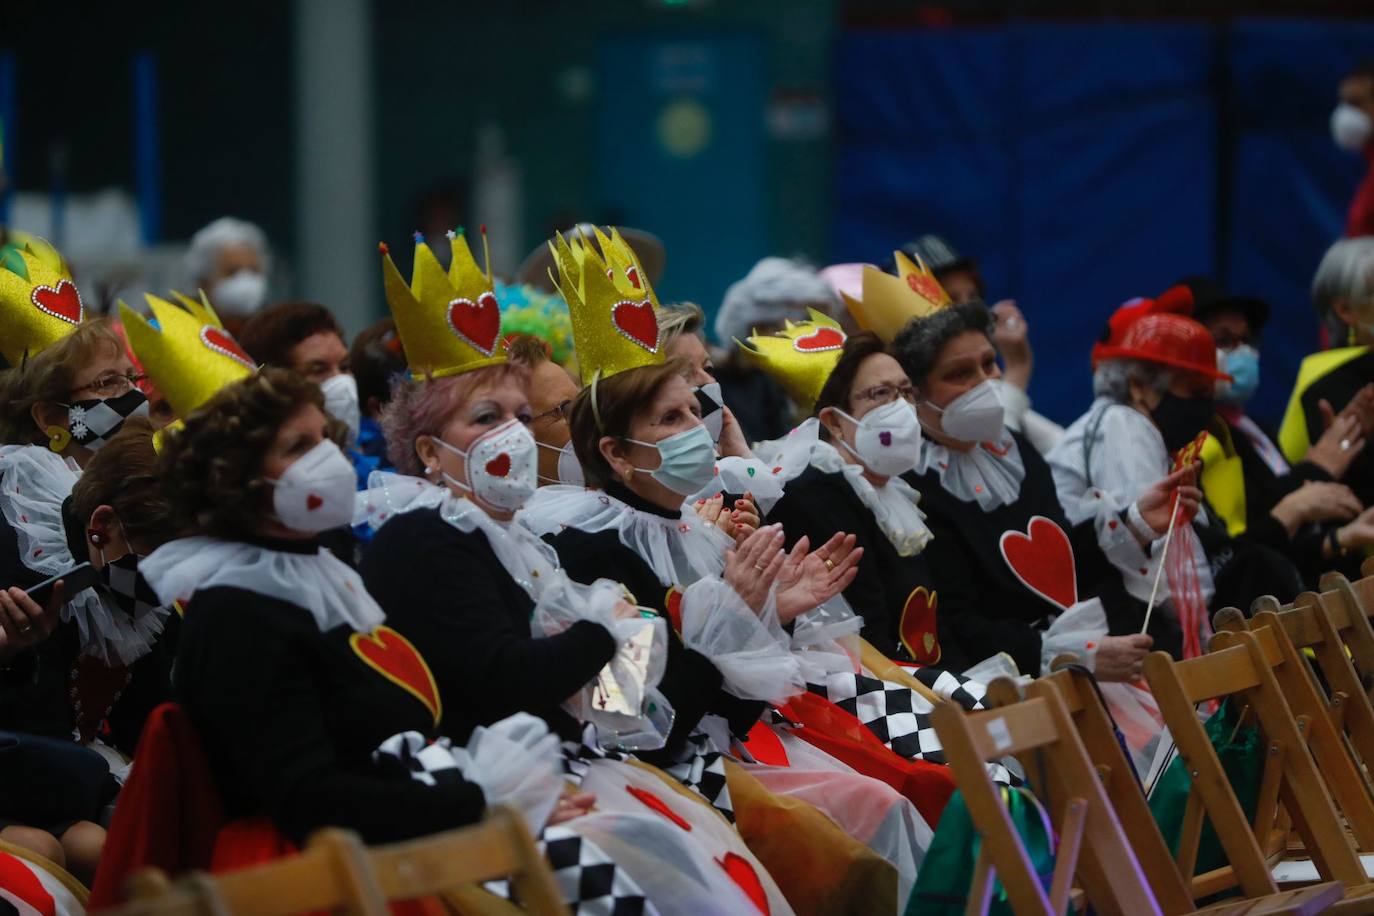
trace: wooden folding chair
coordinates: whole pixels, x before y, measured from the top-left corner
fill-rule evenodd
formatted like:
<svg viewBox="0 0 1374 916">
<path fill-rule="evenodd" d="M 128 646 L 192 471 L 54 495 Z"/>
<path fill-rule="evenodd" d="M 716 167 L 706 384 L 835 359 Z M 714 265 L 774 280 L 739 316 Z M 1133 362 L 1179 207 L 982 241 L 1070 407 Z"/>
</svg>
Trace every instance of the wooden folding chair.
<svg viewBox="0 0 1374 916">
<path fill-rule="evenodd" d="M 1333 572 L 1321 577 L 1320 593 L 1304 593 L 1295 598 L 1294 607 L 1319 605 L 1326 608 L 1349 653 L 1351 662 L 1367 697 L 1374 699 L 1374 627 L 1369 620 L 1374 613 L 1374 558 L 1365 561 L 1363 568 L 1364 577 L 1353 583 L 1340 573 Z"/>
</svg>

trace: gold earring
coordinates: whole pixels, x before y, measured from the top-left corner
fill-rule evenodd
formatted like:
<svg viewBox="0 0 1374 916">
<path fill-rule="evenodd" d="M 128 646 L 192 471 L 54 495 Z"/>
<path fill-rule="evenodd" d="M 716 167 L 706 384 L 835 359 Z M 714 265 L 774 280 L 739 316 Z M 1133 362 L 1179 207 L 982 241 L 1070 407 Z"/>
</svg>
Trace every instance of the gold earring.
<svg viewBox="0 0 1374 916">
<path fill-rule="evenodd" d="M 55 453 L 60 453 L 69 445 L 72 437 L 70 430 L 66 428 L 55 425 L 50 425 L 44 429 L 45 434 L 49 436 L 48 448 Z"/>
<path fill-rule="evenodd" d="M 634 468 L 630 468 L 625 471 L 623 476 L 624 482 L 627 486 L 631 482 L 634 472 Z"/>
</svg>

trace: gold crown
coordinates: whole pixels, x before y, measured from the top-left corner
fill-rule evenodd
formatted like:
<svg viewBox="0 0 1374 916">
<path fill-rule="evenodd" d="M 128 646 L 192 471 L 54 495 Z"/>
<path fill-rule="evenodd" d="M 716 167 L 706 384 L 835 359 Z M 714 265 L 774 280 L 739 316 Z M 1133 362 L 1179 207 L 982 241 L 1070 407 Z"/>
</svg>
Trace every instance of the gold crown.
<svg viewBox="0 0 1374 916">
<path fill-rule="evenodd" d="M 153 383 L 167 400 L 177 417 L 183 419 L 228 385 L 252 374 L 257 369 L 254 362 L 223 327 L 203 294 L 200 303 L 174 291 L 180 306 L 150 294 L 144 294 L 157 326 L 121 301 L 119 305 L 120 317 L 130 348 Z"/>
<path fill-rule="evenodd" d="M 462 230 L 448 233 L 451 243 L 451 265 L 446 273 L 421 235 L 417 232 L 411 284 L 407 285 L 397 269 L 385 244 L 380 245 L 385 292 L 413 378 L 452 376 L 507 361 L 502 345 L 501 314 L 490 272 L 477 267 Z"/>
<path fill-rule="evenodd" d="M 862 273 L 862 300 L 856 299 L 845 293 L 841 294 L 847 308 L 859 326 L 878 335 L 886 343 L 890 343 L 909 320 L 923 318 L 949 305 L 951 300 L 934 275 L 918 257 L 915 263 L 902 252 L 894 252 L 897 269 L 895 276 L 869 266 L 864 267 Z"/>
<path fill-rule="evenodd" d="M 800 322 L 785 321 L 785 329 L 773 335 L 752 335 L 746 341 L 738 342 L 745 357 L 776 380 L 799 406 L 810 412 L 838 360 L 846 338 L 838 322 L 826 315 L 809 308 L 810 319 Z"/>
<path fill-rule="evenodd" d="M 25 360 L 73 332 L 84 318 L 84 305 L 67 266 L 58 252 L 50 244 L 36 237 L 28 237 L 23 246 L 11 245 L 0 250 L 0 354 L 12 368 L 20 366 Z"/>
<path fill-rule="evenodd" d="M 626 370 L 664 362 L 657 316 L 658 301 L 632 249 L 613 227 L 609 236 L 597 227 L 593 229 L 595 241 L 580 233 L 566 238 L 560 233 L 549 243 L 557 270 L 556 283 L 569 306 L 576 356 L 583 384 L 590 384 L 595 377 L 606 378 Z"/>
</svg>

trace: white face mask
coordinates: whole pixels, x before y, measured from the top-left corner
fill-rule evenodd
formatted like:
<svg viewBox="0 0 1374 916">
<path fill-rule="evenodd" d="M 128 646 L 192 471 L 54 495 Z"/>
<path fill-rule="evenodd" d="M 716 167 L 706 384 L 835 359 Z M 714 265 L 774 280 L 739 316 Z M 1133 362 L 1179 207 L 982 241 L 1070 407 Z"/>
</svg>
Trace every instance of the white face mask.
<svg viewBox="0 0 1374 916">
<path fill-rule="evenodd" d="M 967 391 L 942 408 L 928 401 L 927 405 L 941 414 L 941 429 L 945 435 L 958 440 L 977 443 L 1001 441 L 1004 426 L 1005 410 L 994 380 L 988 379 Z"/>
<path fill-rule="evenodd" d="M 922 438 L 919 420 L 913 407 L 907 400 L 900 398 L 866 413 L 862 419 L 857 419 L 836 408 L 836 412 L 856 424 L 853 446 L 841 439 L 839 444 L 856 457 L 874 474 L 890 477 L 899 475 L 913 469 L 918 463 Z"/>
<path fill-rule="evenodd" d="M 360 407 L 356 379 L 352 374 L 343 373 L 329 378 L 320 385 L 325 401 L 325 409 L 331 416 L 345 424 L 348 429 L 350 446 L 357 441 L 360 425 Z"/>
<path fill-rule="evenodd" d="M 222 313 L 243 316 L 251 315 L 259 310 L 265 302 L 267 287 L 266 277 L 260 272 L 249 269 L 242 269 L 218 281 L 207 293 L 215 309 Z"/>
<path fill-rule="evenodd" d="M 434 436 L 433 442 L 465 459 L 467 485 L 445 473 L 441 476 L 450 484 L 471 493 L 478 500 L 500 510 L 514 511 L 522 507 L 537 488 L 537 451 L 535 438 L 521 421 L 513 419 L 480 436 L 464 451 Z"/>
<path fill-rule="evenodd" d="M 1330 121 L 1330 127 L 1333 140 L 1338 147 L 1353 152 L 1360 152 L 1368 142 L 1374 129 L 1368 114 L 1351 104 L 1342 102 L 1333 110 Z"/>
<path fill-rule="evenodd" d="M 353 516 L 356 488 L 356 476 L 353 466 L 334 442 L 323 440 L 291 464 L 279 479 L 267 478 L 273 486 L 273 506 L 278 520 L 285 526 L 295 531 L 317 533 L 349 525 Z"/>
<path fill-rule="evenodd" d="M 563 484 L 573 486 L 584 486 L 585 478 L 578 460 L 571 440 L 560 449 L 544 443 L 536 443 L 539 448 L 558 453 L 557 472 L 557 479 L 550 479 L 541 475 L 538 479 L 551 484 Z"/>
<path fill-rule="evenodd" d="M 711 382 L 694 388 L 701 410 L 702 422 L 706 427 L 714 443 L 718 443 L 722 434 L 724 415 L 724 404 L 720 384 L 716 382 Z"/>
</svg>

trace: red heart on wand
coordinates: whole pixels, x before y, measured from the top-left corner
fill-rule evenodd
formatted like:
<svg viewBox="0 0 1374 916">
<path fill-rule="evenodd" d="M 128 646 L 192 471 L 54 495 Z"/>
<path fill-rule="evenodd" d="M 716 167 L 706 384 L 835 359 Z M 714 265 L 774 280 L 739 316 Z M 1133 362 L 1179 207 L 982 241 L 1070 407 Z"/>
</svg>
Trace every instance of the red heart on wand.
<svg viewBox="0 0 1374 916">
<path fill-rule="evenodd" d="M 68 280 L 60 279 L 55 287 L 40 285 L 34 287 L 31 293 L 31 300 L 35 307 L 51 316 L 73 324 L 80 324 L 84 314 L 84 307 L 77 288 Z"/>
<path fill-rule="evenodd" d="M 506 477 L 511 468 L 511 459 L 507 453 L 502 453 L 495 458 L 488 461 L 485 466 L 486 471 L 493 476 L 498 477 Z"/>
<path fill-rule="evenodd" d="M 1008 531 L 1001 536 L 1000 547 L 1004 560 L 1012 572 L 1030 590 L 1063 610 L 1078 602 L 1074 556 L 1067 534 L 1053 521 L 1042 516 L 1033 516 L 1026 532 Z"/>
<path fill-rule="evenodd" d="M 492 293 L 488 292 L 479 296 L 475 302 L 465 298 L 454 299 L 449 304 L 447 319 L 450 327 L 457 336 L 486 356 L 493 355 L 500 338 L 500 311 L 498 302 Z"/>
<path fill-rule="evenodd" d="M 204 325 L 201 330 L 199 335 L 203 344 L 212 351 L 228 357 L 243 365 L 250 370 L 256 369 L 254 362 L 248 355 L 227 332 L 212 325 Z"/>
<path fill-rule="evenodd" d="M 845 335 L 836 329 L 827 327 L 820 327 L 808 336 L 793 338 L 793 348 L 800 352 L 808 352 L 837 350 L 843 347 Z"/>
<path fill-rule="evenodd" d="M 657 353 L 659 341 L 659 329 L 652 305 L 647 299 L 639 302 L 622 301 L 615 304 L 612 309 L 612 322 L 617 331 L 629 340 L 652 353 Z"/>
</svg>

